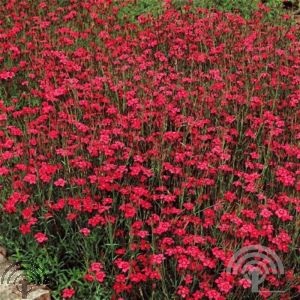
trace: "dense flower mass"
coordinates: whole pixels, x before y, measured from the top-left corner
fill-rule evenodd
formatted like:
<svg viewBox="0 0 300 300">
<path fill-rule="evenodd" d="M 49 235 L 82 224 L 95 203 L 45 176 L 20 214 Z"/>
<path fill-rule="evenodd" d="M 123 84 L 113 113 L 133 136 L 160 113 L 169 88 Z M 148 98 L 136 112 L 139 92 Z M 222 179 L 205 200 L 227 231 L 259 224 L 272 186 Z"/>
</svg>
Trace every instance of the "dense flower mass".
<svg viewBox="0 0 300 300">
<path fill-rule="evenodd" d="M 84 272 L 60 292 L 63 298 L 81 299 L 78 282 L 91 286 L 90 293 L 104 291 L 98 299 L 234 299 L 251 295 L 251 282 L 240 274 L 229 274 L 225 270 L 232 255 L 243 246 L 260 244 L 273 250 L 282 260 L 286 276 L 269 274 L 260 288 L 261 298 L 268 298 L 271 290 L 281 290 L 280 299 L 290 299 L 299 293 L 300 157 L 300 52 L 299 25 L 289 25 L 285 19 L 280 26 L 264 22 L 264 5 L 249 21 L 236 14 L 186 7 L 179 12 L 166 1 L 164 12 L 156 19 L 147 15 L 140 16 L 135 24 L 118 20 L 119 5 L 111 0 L 30 1 L 10 0 L 0 7 L 0 140 L 1 236 L 5 232 L 9 238 L 23 240 L 28 248 L 35 242 L 37 249 L 47 249 L 47 255 L 57 256 L 63 268 L 77 268 Z"/>
</svg>

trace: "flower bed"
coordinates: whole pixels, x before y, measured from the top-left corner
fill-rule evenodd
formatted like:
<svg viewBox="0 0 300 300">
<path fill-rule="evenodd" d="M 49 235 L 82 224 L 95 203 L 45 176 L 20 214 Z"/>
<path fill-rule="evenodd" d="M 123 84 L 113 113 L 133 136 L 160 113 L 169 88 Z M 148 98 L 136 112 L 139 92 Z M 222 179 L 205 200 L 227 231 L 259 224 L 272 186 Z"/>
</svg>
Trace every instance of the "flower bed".
<svg viewBox="0 0 300 300">
<path fill-rule="evenodd" d="M 299 165 L 300 151 L 299 144 L 300 60 L 299 25 L 291 25 L 284 18 L 278 26 L 263 21 L 267 9 L 264 5 L 248 20 L 234 14 L 186 7 L 180 12 L 167 5 L 164 11 L 157 19 L 150 16 L 140 16 L 137 23 L 119 22 L 118 7 L 111 1 L 73 1 L 67 3 L 19 1 L 9 2 L 1 8 L 0 37 L 0 129 L 1 241 L 17 259 L 31 260 L 38 265 L 44 282 L 54 290 L 53 299 L 69 298 L 80 299 L 230 299 L 253 297 L 251 282 L 242 275 L 225 272 L 231 257 L 241 247 L 259 244 L 277 253 L 284 266 L 284 276 L 268 273 L 259 290 L 260 297 L 268 298 L 272 290 L 279 290 L 283 300 L 299 294 L 299 194 L 300 188 Z"/>
</svg>

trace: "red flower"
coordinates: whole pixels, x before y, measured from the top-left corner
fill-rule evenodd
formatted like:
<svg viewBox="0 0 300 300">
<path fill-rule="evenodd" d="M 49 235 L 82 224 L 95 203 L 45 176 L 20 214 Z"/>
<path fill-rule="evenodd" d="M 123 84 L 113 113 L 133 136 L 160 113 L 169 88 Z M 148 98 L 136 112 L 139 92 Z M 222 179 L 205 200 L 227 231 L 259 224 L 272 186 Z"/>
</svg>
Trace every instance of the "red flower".
<svg viewBox="0 0 300 300">
<path fill-rule="evenodd" d="M 35 174 L 27 174 L 23 179 L 24 181 L 29 183 L 30 184 L 36 184 L 37 180 L 37 178 Z"/>
<path fill-rule="evenodd" d="M 54 184 L 55 186 L 64 187 L 66 183 L 66 181 L 64 179 L 60 178 L 54 182 Z"/>
<path fill-rule="evenodd" d="M 104 281 L 105 277 L 105 273 L 102 271 L 97 271 L 95 277 L 96 275 L 96 280 L 101 283 Z"/>
<path fill-rule="evenodd" d="M 85 274 L 84 277 L 84 279 L 90 282 L 93 282 L 94 280 L 95 279 L 93 275 L 89 274 Z"/>
<path fill-rule="evenodd" d="M 34 236 L 38 243 L 42 243 L 47 241 L 48 239 L 48 238 L 44 233 L 40 232 L 39 232 L 34 235 Z"/>
<path fill-rule="evenodd" d="M 64 289 L 62 295 L 63 298 L 72 298 L 75 294 L 75 290 L 73 289 Z"/>
<path fill-rule="evenodd" d="M 188 288 L 184 286 L 179 286 L 177 292 L 178 296 L 179 295 L 184 299 L 188 296 L 190 292 L 189 288 Z"/>
<path fill-rule="evenodd" d="M 31 232 L 31 224 L 29 223 L 25 224 L 21 224 L 19 228 L 20 231 L 22 235 L 23 235 L 27 234 Z"/>
<path fill-rule="evenodd" d="M 15 75 L 15 73 L 14 72 L 4 71 L 0 73 L 0 79 L 6 80 L 8 79 L 12 79 Z"/>
</svg>

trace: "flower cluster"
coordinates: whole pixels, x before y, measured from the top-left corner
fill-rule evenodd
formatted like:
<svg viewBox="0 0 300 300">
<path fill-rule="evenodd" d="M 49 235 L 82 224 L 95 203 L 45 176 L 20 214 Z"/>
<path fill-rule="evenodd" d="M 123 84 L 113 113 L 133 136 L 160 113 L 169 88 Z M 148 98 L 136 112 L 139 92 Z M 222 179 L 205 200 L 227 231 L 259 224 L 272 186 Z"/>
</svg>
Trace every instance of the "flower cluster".
<svg viewBox="0 0 300 300">
<path fill-rule="evenodd" d="M 300 289 L 295 284 L 300 269 L 294 269 L 299 252 L 300 172 L 300 124 L 300 49 L 299 26 L 274 25 L 264 22 L 264 5 L 249 21 L 235 14 L 186 7 L 181 11 L 175 10 L 167 0 L 164 13 L 156 19 L 149 15 L 141 15 L 135 24 L 118 20 L 118 6 L 115 1 L 71 0 L 63 8 L 54 0 L 42 2 L 9 0 L 1 8 L 0 35 L 0 173 L 2 229 L 11 220 L 19 230 L 19 239 L 31 238 L 49 251 L 67 241 L 76 254 L 69 257 L 64 251 L 65 266 L 89 267 L 83 279 L 87 283 L 108 288 L 113 299 L 150 299 L 154 294 L 179 299 L 221 299 L 251 292 L 251 283 L 240 275 L 227 274 L 224 270 L 234 252 L 242 246 L 261 244 L 275 251 L 281 258 L 289 275 L 283 278 L 267 277 L 259 293 L 273 289 L 286 291 L 282 296 L 289 300 Z M 71 298 L 76 290 L 64 289 L 63 298 Z"/>
</svg>

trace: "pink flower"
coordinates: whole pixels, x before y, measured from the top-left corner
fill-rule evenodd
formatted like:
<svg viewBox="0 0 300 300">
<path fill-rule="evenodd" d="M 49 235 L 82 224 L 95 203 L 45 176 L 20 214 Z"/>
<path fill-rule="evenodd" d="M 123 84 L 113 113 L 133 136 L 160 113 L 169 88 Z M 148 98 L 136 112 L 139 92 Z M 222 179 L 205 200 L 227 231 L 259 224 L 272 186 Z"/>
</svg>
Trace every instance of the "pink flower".
<svg viewBox="0 0 300 300">
<path fill-rule="evenodd" d="M 14 72 L 4 71 L 0 73 L 0 79 L 6 80 L 9 79 L 13 78 L 15 75 L 15 73 Z"/>
<path fill-rule="evenodd" d="M 269 210 L 265 208 L 263 209 L 262 210 L 260 214 L 263 218 L 268 218 L 274 214 Z"/>
<path fill-rule="evenodd" d="M 265 288 L 261 288 L 259 292 L 259 294 L 263 299 L 267 299 L 271 296 L 271 292 L 269 290 Z"/>
<path fill-rule="evenodd" d="M 89 282 L 93 282 L 94 280 L 94 276 L 90 274 L 86 274 L 83 276 L 85 277 L 83 278 Z"/>
<path fill-rule="evenodd" d="M 239 280 L 239 284 L 245 289 L 250 288 L 251 286 L 251 281 L 248 279 L 243 278 Z"/>
<path fill-rule="evenodd" d="M 64 187 L 66 183 L 66 181 L 64 179 L 60 178 L 54 182 L 54 185 L 57 186 Z"/>
<path fill-rule="evenodd" d="M 233 192 L 228 191 L 228 193 L 227 191 L 224 195 L 224 198 L 231 203 L 238 198 L 236 196 Z"/>
<path fill-rule="evenodd" d="M 293 218 L 289 213 L 287 210 L 283 209 L 279 209 L 275 211 L 275 213 L 278 217 L 279 218 L 283 221 L 285 221 L 292 220 Z"/>
<path fill-rule="evenodd" d="M 103 265 L 99 262 L 94 262 L 91 264 L 90 271 L 95 272 L 100 271 L 103 267 Z"/>
<path fill-rule="evenodd" d="M 40 232 L 39 232 L 34 235 L 34 236 L 38 243 L 42 243 L 47 241 L 48 239 L 48 238 L 44 233 Z"/>
<path fill-rule="evenodd" d="M 90 234 L 90 230 L 87 228 L 83 228 L 79 231 L 85 236 L 88 236 Z"/>
<path fill-rule="evenodd" d="M 19 230 L 23 236 L 24 235 L 27 234 L 31 232 L 31 224 L 25 223 L 27 224 L 21 224 L 19 228 Z"/>
<path fill-rule="evenodd" d="M 36 182 L 36 175 L 34 174 L 27 174 L 24 178 L 23 180 L 28 183 L 31 184 L 35 184 Z"/>
<path fill-rule="evenodd" d="M 96 274 L 96 280 L 99 282 L 103 282 L 105 278 L 105 273 L 102 271 L 98 271 Z"/>
<path fill-rule="evenodd" d="M 74 293 L 75 295 L 75 290 L 73 289 L 65 289 L 64 288 L 62 297 L 65 298 L 69 298 L 73 297 Z"/>
<path fill-rule="evenodd" d="M 184 286 L 179 286 L 178 289 L 177 294 L 180 295 L 183 299 L 187 297 L 188 296 L 190 292 L 189 288 L 188 288 Z"/>
</svg>

